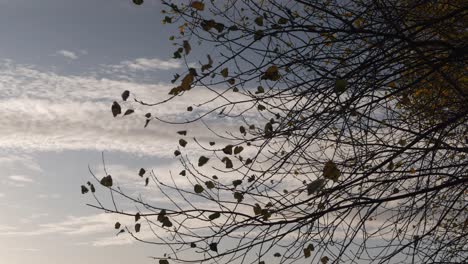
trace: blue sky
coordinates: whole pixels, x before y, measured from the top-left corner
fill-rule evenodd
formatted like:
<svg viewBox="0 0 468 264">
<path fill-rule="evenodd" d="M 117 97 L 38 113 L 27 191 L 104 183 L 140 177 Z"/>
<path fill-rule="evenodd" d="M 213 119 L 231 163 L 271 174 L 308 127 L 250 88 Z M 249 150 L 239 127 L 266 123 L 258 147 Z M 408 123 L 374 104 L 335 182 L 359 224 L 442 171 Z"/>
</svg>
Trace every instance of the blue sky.
<svg viewBox="0 0 468 264">
<path fill-rule="evenodd" d="M 155 248 L 139 244 L 125 236 L 115 237 L 113 226 L 116 218 L 85 206 L 91 200 L 80 193 L 80 185 L 91 179 L 87 165 L 101 172 L 101 154 L 104 150 L 108 169 L 118 182 L 134 191 L 141 187 L 137 173 L 140 167 L 153 168 L 162 174 L 179 165 L 171 156 L 176 144 L 174 133 L 184 127 L 169 127 L 156 123 L 143 130 L 145 109 L 138 108 L 132 118 L 112 118 L 110 106 L 126 88 L 139 97 L 160 99 L 168 94 L 173 73 L 183 69 L 181 63 L 170 59 L 173 48 L 168 38 L 175 29 L 161 24 L 160 3 L 156 0 L 146 0 L 145 5 L 137 7 L 128 0 L 79 0 L 0 0 L 0 145 L 0 207 L 2 211 L 0 218 L 0 263 L 20 264 L 71 263 L 153 263 L 146 257 L 154 254 Z M 158 115 L 170 118 L 181 118 L 178 114 L 190 104 L 207 95 L 201 93 L 188 99 L 181 99 L 158 111 Z M 194 128 L 193 135 L 205 135 L 201 128 Z"/>
</svg>

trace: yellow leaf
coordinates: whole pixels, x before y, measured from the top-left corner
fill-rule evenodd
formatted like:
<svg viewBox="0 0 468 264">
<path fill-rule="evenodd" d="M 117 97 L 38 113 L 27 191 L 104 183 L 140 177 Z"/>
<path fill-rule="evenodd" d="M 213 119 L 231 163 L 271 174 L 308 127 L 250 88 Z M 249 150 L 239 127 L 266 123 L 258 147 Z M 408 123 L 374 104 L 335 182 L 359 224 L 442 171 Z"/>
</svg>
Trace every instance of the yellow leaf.
<svg viewBox="0 0 468 264">
<path fill-rule="evenodd" d="M 191 3 L 191 7 L 199 11 L 203 11 L 205 7 L 204 3 L 203 3 L 199 1 L 194 1 Z"/>
<path fill-rule="evenodd" d="M 325 178 L 332 180 L 336 182 L 341 174 L 341 173 L 334 162 L 332 161 L 328 161 L 325 165 L 323 170 L 323 174 Z"/>
<path fill-rule="evenodd" d="M 221 75 L 225 78 L 227 78 L 229 73 L 228 72 L 228 68 L 223 68 L 225 69 L 221 70 Z"/>
</svg>

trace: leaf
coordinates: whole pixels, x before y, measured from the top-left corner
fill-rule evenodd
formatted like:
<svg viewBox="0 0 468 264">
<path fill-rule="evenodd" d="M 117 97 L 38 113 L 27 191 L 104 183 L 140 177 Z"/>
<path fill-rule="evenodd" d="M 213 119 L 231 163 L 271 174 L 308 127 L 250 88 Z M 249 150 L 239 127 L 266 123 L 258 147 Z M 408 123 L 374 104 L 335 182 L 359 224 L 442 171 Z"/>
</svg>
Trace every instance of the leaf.
<svg viewBox="0 0 468 264">
<path fill-rule="evenodd" d="M 191 7 L 199 11 L 203 11 L 205 7 L 204 3 L 203 3 L 199 1 L 194 1 L 191 3 Z"/>
<path fill-rule="evenodd" d="M 209 215 L 209 217 L 208 217 L 211 221 L 216 219 L 220 217 L 222 215 L 218 212 L 216 212 L 214 213 Z"/>
<path fill-rule="evenodd" d="M 191 241 L 190 246 L 191 248 L 195 248 L 196 247 L 196 243 L 192 242 Z"/>
<path fill-rule="evenodd" d="M 147 118 L 151 118 L 151 113 L 146 113 L 145 116 Z"/>
<path fill-rule="evenodd" d="M 179 175 L 184 176 L 186 176 L 186 172 L 187 171 L 183 170 L 179 173 Z"/>
<path fill-rule="evenodd" d="M 228 82 L 230 85 L 234 85 L 235 84 L 235 80 L 236 79 L 232 78 L 228 80 Z"/>
<path fill-rule="evenodd" d="M 120 114 L 121 114 L 121 109 L 120 105 L 116 102 L 114 101 L 111 108 L 112 113 L 114 117 L 115 117 Z"/>
<path fill-rule="evenodd" d="M 274 254 L 274 257 L 281 257 L 281 254 L 277 252 Z"/>
<path fill-rule="evenodd" d="M 142 167 L 139 171 L 138 175 L 141 177 L 143 177 L 146 172 L 147 171 L 143 168 Z"/>
<path fill-rule="evenodd" d="M 140 232 L 141 225 L 142 224 L 139 223 L 135 224 L 135 225 L 134 229 L 135 227 L 135 232 L 138 232 L 136 233 Z"/>
<path fill-rule="evenodd" d="M 278 24 L 282 25 L 280 24 L 286 24 L 288 21 L 288 19 L 282 17 L 278 19 Z"/>
<path fill-rule="evenodd" d="M 241 126 L 240 126 L 239 130 L 242 135 L 243 133 L 244 137 L 246 135 L 246 131 L 245 127 Z"/>
<path fill-rule="evenodd" d="M 206 181 L 205 184 L 208 189 L 212 189 L 215 188 L 215 184 L 211 181 Z"/>
<path fill-rule="evenodd" d="M 144 1 L 142 0 L 133 0 L 133 3 L 136 5 L 142 5 Z"/>
<path fill-rule="evenodd" d="M 255 215 L 259 215 L 261 214 L 261 210 L 262 210 L 259 204 L 256 203 L 254 207 L 253 206 L 253 210 Z"/>
<path fill-rule="evenodd" d="M 198 166 L 200 167 L 206 164 L 209 160 L 210 159 L 204 156 L 201 156 L 198 161 Z"/>
<path fill-rule="evenodd" d="M 266 107 L 260 104 L 258 104 L 257 108 L 259 111 L 263 111 L 266 110 Z"/>
<path fill-rule="evenodd" d="M 305 258 L 309 258 L 311 255 L 311 250 L 309 248 L 305 248 L 303 249 Z"/>
<path fill-rule="evenodd" d="M 329 260 L 330 259 L 326 256 L 323 257 L 319 260 L 323 263 L 321 264 L 327 264 Z"/>
<path fill-rule="evenodd" d="M 141 217 L 139 212 L 135 214 L 135 222 L 137 222 Z"/>
<path fill-rule="evenodd" d="M 179 145 L 183 147 L 185 147 L 187 145 L 187 141 L 183 139 L 179 139 Z"/>
<path fill-rule="evenodd" d="M 185 130 L 181 130 L 183 131 L 177 131 L 177 134 L 185 136 L 187 135 L 187 131 Z"/>
<path fill-rule="evenodd" d="M 228 145 L 226 146 L 221 150 L 226 154 L 231 155 L 232 155 L 233 151 L 233 145 Z"/>
<path fill-rule="evenodd" d="M 243 194 L 239 192 L 235 192 L 234 194 L 234 198 L 236 199 L 238 203 L 242 202 L 242 201 L 244 198 Z"/>
<path fill-rule="evenodd" d="M 198 194 L 203 192 L 204 190 L 204 189 L 201 185 L 197 184 L 194 186 L 194 192 Z"/>
<path fill-rule="evenodd" d="M 279 71 L 277 66 L 273 65 L 274 66 L 271 66 L 266 70 L 261 78 L 263 80 L 268 80 L 275 81 L 279 80 L 281 76 L 280 77 Z"/>
<path fill-rule="evenodd" d="M 175 150 L 174 153 L 174 154 L 176 157 L 182 154 L 181 153 L 179 150 Z"/>
<path fill-rule="evenodd" d="M 145 186 L 148 186 L 149 182 L 149 178 L 146 178 L 145 181 Z"/>
<path fill-rule="evenodd" d="M 126 232 L 124 231 L 126 230 L 122 229 L 115 235 L 118 236 L 120 234 Z"/>
<path fill-rule="evenodd" d="M 186 55 L 188 55 L 190 53 L 191 49 L 191 47 L 188 41 L 186 40 L 184 40 L 183 43 L 183 47 Z"/>
<path fill-rule="evenodd" d="M 124 114 L 124 116 L 129 115 L 135 112 L 134 111 L 133 109 L 127 109 Z"/>
<path fill-rule="evenodd" d="M 232 184 L 235 186 L 233 187 L 237 187 L 237 186 L 242 184 L 242 180 L 235 180 L 233 182 L 232 180 Z"/>
<path fill-rule="evenodd" d="M 183 91 L 186 91 L 191 89 L 191 86 L 194 80 L 194 76 L 190 71 L 182 80 L 180 86 L 178 88 Z"/>
<path fill-rule="evenodd" d="M 227 78 L 229 74 L 228 72 L 228 68 L 223 68 L 225 69 L 221 70 L 220 74 L 221 72 L 221 75 L 225 78 Z"/>
<path fill-rule="evenodd" d="M 338 79 L 337 81 L 336 79 L 335 86 L 335 92 L 339 94 L 343 93 L 346 89 L 347 85 L 347 81 L 343 79 Z"/>
<path fill-rule="evenodd" d="M 169 261 L 165 259 L 161 259 L 160 261 L 159 259 L 159 264 L 169 264 Z"/>
<path fill-rule="evenodd" d="M 224 162 L 227 169 L 233 168 L 233 164 L 231 160 L 227 157 L 224 157 L 222 160 L 223 164 Z"/>
<path fill-rule="evenodd" d="M 116 222 L 114 226 L 115 229 L 120 229 L 121 225 L 119 222 Z"/>
<path fill-rule="evenodd" d="M 108 176 L 103 177 L 100 182 L 103 186 L 108 187 L 112 187 L 113 183 L 113 181 L 111 175 L 106 175 Z"/>
<path fill-rule="evenodd" d="M 163 225 L 161 226 L 165 227 L 169 227 L 169 228 L 173 226 L 172 222 L 170 221 L 168 217 L 164 217 L 162 221 Z"/>
<path fill-rule="evenodd" d="M 96 189 L 95 191 L 95 188 L 93 184 L 89 184 L 91 192 L 94 193 L 95 193 Z"/>
<path fill-rule="evenodd" d="M 268 138 L 272 136 L 273 132 L 273 127 L 271 123 L 269 122 L 267 123 L 266 124 L 264 129 L 265 137 L 267 137 Z"/>
<path fill-rule="evenodd" d="M 325 179 L 316 179 L 307 185 L 307 194 L 310 195 L 322 189 L 325 184 Z"/>
<path fill-rule="evenodd" d="M 215 144 L 215 142 L 209 142 L 210 147 L 211 146 L 214 146 Z"/>
<path fill-rule="evenodd" d="M 145 123 L 144 128 L 146 128 L 151 120 L 152 119 L 147 119 Z"/>
<path fill-rule="evenodd" d="M 211 55 L 207 55 L 208 61 L 208 63 L 204 65 L 202 65 L 201 70 L 202 72 L 211 68 L 213 63 L 213 61 L 210 56 Z"/>
<path fill-rule="evenodd" d="M 332 180 L 335 182 L 336 182 L 341 174 L 341 173 L 334 162 L 332 161 L 328 161 L 325 165 L 323 170 L 323 174 L 325 178 Z"/>
<path fill-rule="evenodd" d="M 262 16 L 258 16 L 260 17 L 255 18 L 254 22 L 259 26 L 263 26 L 264 25 L 263 21 L 263 17 Z"/>
<path fill-rule="evenodd" d="M 258 86 L 257 89 L 258 90 L 254 93 L 257 94 L 264 93 L 264 88 L 262 86 Z"/>
<path fill-rule="evenodd" d="M 81 185 L 81 193 L 84 194 L 88 193 L 88 191 L 89 191 L 87 187 L 83 185 Z"/>
<path fill-rule="evenodd" d="M 194 107 L 191 106 L 187 107 L 187 111 L 191 112 L 192 110 L 193 112 L 193 108 Z"/>
<path fill-rule="evenodd" d="M 238 154 L 242 152 L 244 148 L 241 146 L 236 146 L 234 149 L 234 154 Z"/>
<path fill-rule="evenodd" d="M 217 252 L 218 252 L 217 243 L 211 243 L 209 246 L 210 250 Z"/>
<path fill-rule="evenodd" d="M 131 93 L 127 90 L 125 90 L 122 94 L 121 96 L 124 102 L 125 101 L 128 99 L 128 98 L 130 94 Z"/>
</svg>

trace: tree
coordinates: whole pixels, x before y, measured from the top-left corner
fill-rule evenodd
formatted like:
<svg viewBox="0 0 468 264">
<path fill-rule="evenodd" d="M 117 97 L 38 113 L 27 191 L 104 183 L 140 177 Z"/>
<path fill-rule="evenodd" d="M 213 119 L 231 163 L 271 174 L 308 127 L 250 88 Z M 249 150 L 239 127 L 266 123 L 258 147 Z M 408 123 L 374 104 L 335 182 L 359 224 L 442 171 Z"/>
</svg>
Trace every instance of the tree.
<svg viewBox="0 0 468 264">
<path fill-rule="evenodd" d="M 106 206 L 98 200 L 94 207 L 109 212 L 135 217 L 136 227 L 123 229 L 140 241 L 167 246 L 167 254 L 153 256 L 161 263 L 197 262 L 230 263 L 312 263 L 394 263 L 399 262 L 434 263 L 459 263 L 468 261 L 468 180 L 467 169 L 468 135 L 467 58 L 467 6 L 465 1 L 386 0 L 382 1 L 342 0 L 312 1 L 297 0 L 275 1 L 251 0 L 164 1 L 163 23 L 178 25 L 178 35 L 169 37 L 177 46 L 172 58 L 188 61 L 208 49 L 206 60 L 196 67 L 188 63 L 186 72 L 174 76 L 175 87 L 169 91 L 169 97 L 150 104 L 150 98 L 136 98 L 127 90 L 122 95 L 123 102 L 133 97 L 135 106 L 152 107 L 153 111 L 146 114 L 146 126 L 155 120 L 168 123 L 197 123 L 213 115 L 237 125 L 233 131 L 211 131 L 219 138 L 217 143 L 188 138 L 189 131 L 179 131 L 179 148 L 173 153 L 185 168 L 177 174 L 163 177 L 143 169 L 139 172 L 149 186 L 157 187 L 174 204 L 165 207 L 128 194 L 114 186 L 110 175 L 94 175 L 104 187 L 111 190 L 113 206 Z M 179 122 L 158 116 L 158 109 L 178 98 L 198 93 L 205 88 L 215 94 L 203 104 L 188 106 L 187 111 L 198 110 L 198 117 Z M 118 208 L 113 196 L 122 197 L 136 206 L 139 211 Z M 189 141 L 204 153 L 195 157 L 184 151 Z M 154 234 L 155 240 L 141 239 L 136 236 L 140 229 Z M 120 117 L 121 107 L 117 100 L 112 107 L 113 114 Z M 180 187 L 175 182 L 183 179 L 190 187 Z M 164 183 L 168 176 L 173 184 Z M 200 42 L 198 49 L 191 47 Z"/>
</svg>

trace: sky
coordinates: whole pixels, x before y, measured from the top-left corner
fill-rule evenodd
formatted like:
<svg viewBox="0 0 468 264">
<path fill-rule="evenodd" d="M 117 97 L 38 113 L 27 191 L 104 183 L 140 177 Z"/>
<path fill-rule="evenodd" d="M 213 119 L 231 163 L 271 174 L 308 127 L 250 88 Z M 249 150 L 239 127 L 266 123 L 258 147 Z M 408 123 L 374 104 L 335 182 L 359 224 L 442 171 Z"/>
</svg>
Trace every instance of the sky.
<svg viewBox="0 0 468 264">
<path fill-rule="evenodd" d="M 164 98 L 171 87 L 170 81 L 175 72 L 184 70 L 181 62 L 170 59 L 174 48 L 168 39 L 174 32 L 174 28 L 162 25 L 161 6 L 159 0 L 146 0 L 143 6 L 134 6 L 130 0 L 79 0 L 0 0 L 0 209 L 0 263 L 19 264 L 67 263 L 71 264 L 124 263 L 153 263 L 148 257 L 158 249 L 140 244 L 125 236 L 116 237 L 113 227 L 116 217 L 86 206 L 90 199 L 80 193 L 80 186 L 91 179 L 88 166 L 101 176 L 103 168 L 101 156 L 104 152 L 106 168 L 118 183 L 137 191 L 142 184 L 136 173 L 142 167 L 153 169 L 162 174 L 179 165 L 171 155 L 177 144 L 173 134 L 184 126 L 170 127 L 156 122 L 143 129 L 144 113 L 149 110 L 124 103 L 123 108 L 135 108 L 135 115 L 127 118 L 113 118 L 110 109 L 112 102 L 118 99 L 124 90 L 130 90 L 133 96 L 150 100 Z M 180 114 L 188 105 L 207 97 L 202 92 L 187 99 L 181 99 L 163 108 L 154 109 L 157 115 L 173 120 L 184 120 Z M 205 136 L 206 132 L 201 127 L 193 129 L 193 135 Z"/>
</svg>

